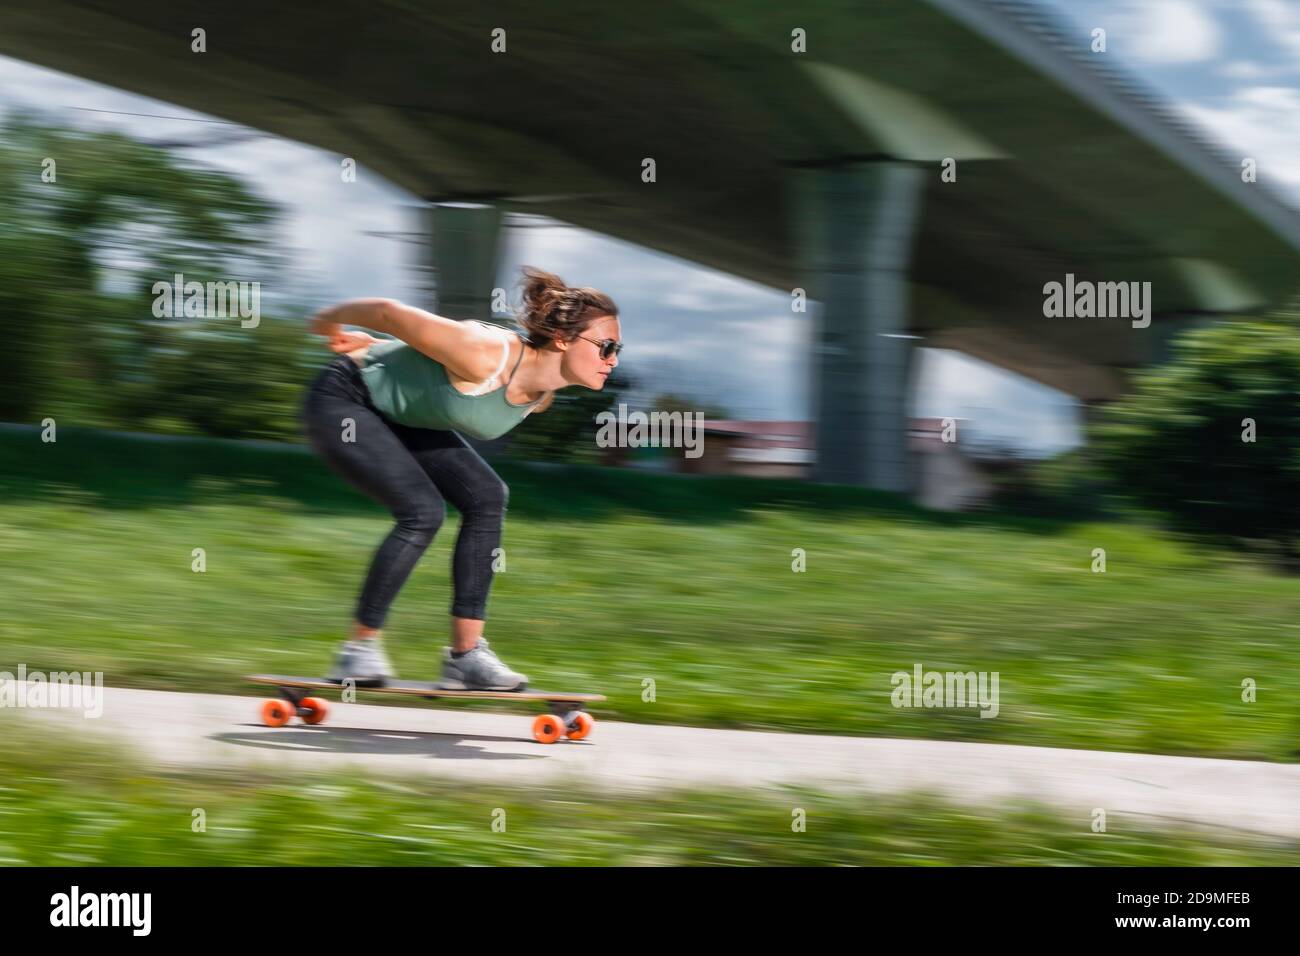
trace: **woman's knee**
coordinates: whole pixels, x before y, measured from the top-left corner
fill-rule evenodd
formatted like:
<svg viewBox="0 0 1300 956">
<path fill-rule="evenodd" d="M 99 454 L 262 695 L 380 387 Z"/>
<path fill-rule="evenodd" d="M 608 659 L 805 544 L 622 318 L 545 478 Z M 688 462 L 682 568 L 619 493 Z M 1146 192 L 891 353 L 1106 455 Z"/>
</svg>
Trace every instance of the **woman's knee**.
<svg viewBox="0 0 1300 956">
<path fill-rule="evenodd" d="M 429 497 L 411 503 L 395 512 L 395 516 L 398 526 L 412 542 L 426 546 L 433 540 L 445 519 L 445 506 L 441 498 Z"/>
<path fill-rule="evenodd" d="M 492 480 L 475 489 L 473 509 L 481 514 L 488 515 L 504 514 L 508 506 L 509 494 L 509 486 L 498 477 L 493 476 Z"/>
</svg>

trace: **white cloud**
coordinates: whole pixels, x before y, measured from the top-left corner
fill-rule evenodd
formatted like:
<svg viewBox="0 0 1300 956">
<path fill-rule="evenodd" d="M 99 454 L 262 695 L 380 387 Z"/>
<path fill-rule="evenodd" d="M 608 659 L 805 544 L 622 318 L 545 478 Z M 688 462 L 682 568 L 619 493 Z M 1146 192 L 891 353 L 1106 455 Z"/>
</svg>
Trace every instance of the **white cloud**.
<svg viewBox="0 0 1300 956">
<path fill-rule="evenodd" d="M 1300 117 L 1300 90 L 1291 87 L 1255 86 L 1240 88 L 1219 106 L 1190 103 L 1179 104 L 1178 108 L 1194 122 L 1209 130 L 1229 149 L 1243 158 L 1249 157 L 1257 160 L 1260 182 L 1274 181 L 1291 192 L 1293 202 L 1300 202 Z"/>
<path fill-rule="evenodd" d="M 728 311 L 749 307 L 771 295 L 770 291 L 754 285 L 731 275 L 692 267 L 692 271 L 681 276 L 674 287 L 665 290 L 661 301 L 669 307 L 690 311 L 705 311 L 709 312 Z"/>
<path fill-rule="evenodd" d="M 1249 80 L 1259 80 L 1273 74 L 1275 70 L 1266 68 L 1257 63 L 1249 61 L 1236 61 L 1227 63 L 1220 67 L 1218 71 L 1219 75 L 1232 79 Z"/>
<path fill-rule="evenodd" d="M 1293 87 L 1265 86 L 1244 87 L 1235 93 L 1235 99 L 1247 108 L 1256 108 L 1264 110 L 1274 110 L 1280 113 L 1287 112 L 1294 114 L 1300 107 L 1300 90 Z"/>
<path fill-rule="evenodd" d="M 921 348 L 914 414 L 926 417 L 953 417 L 969 419 L 969 435 L 978 441 L 1005 443 L 1036 455 L 1055 454 L 1075 446 L 1081 441 L 1078 404 L 1064 393 L 994 365 L 952 350 Z"/>
<path fill-rule="evenodd" d="M 1199 0 L 1145 0 L 1128 7 L 1116 15 L 1114 29 L 1108 31 L 1111 43 L 1118 49 L 1127 50 L 1139 61 L 1168 64 L 1198 62 L 1213 58 L 1218 54 L 1222 31 L 1215 18 Z"/>
<path fill-rule="evenodd" d="M 1272 39 L 1286 50 L 1294 57 L 1300 57 L 1300 7 L 1291 0 L 1243 0 L 1243 7 L 1249 15 L 1254 18 L 1263 35 Z"/>
</svg>

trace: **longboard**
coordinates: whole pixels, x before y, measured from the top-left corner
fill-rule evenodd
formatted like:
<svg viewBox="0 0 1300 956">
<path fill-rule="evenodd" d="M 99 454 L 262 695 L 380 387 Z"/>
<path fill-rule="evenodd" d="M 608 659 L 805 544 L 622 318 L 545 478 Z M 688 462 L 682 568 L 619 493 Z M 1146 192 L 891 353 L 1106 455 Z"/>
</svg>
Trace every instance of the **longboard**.
<svg viewBox="0 0 1300 956">
<path fill-rule="evenodd" d="M 532 723 L 533 738 L 542 743 L 554 743 L 564 736 L 577 741 L 589 735 L 595 720 L 581 708 L 585 703 L 603 701 L 606 697 L 598 694 L 527 691 L 454 690 L 441 688 L 434 682 L 391 681 L 382 686 L 345 685 L 369 693 L 413 696 L 428 699 L 443 698 L 498 699 L 542 701 L 550 705 L 551 713 L 538 716 Z M 263 722 L 269 727 L 282 727 L 297 715 L 307 725 L 323 723 L 330 709 L 320 697 L 308 696 L 309 690 L 343 690 L 344 683 L 321 678 L 275 675 L 253 675 L 246 678 L 251 683 L 275 686 L 280 696 L 264 702 L 261 714 Z"/>
</svg>

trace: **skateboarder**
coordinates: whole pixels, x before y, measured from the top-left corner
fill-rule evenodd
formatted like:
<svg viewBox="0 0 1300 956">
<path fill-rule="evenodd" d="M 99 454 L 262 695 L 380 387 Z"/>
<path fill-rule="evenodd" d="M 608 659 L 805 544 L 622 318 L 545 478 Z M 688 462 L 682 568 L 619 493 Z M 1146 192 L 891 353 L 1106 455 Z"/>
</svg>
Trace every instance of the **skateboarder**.
<svg viewBox="0 0 1300 956">
<path fill-rule="evenodd" d="M 556 390 L 573 385 L 602 390 L 622 348 L 617 306 L 608 296 L 592 288 L 571 288 L 550 272 L 524 267 L 521 331 L 475 321 L 455 321 L 385 298 L 351 300 L 317 313 L 310 326 L 339 354 L 311 384 L 300 415 L 312 447 L 341 477 L 392 512 L 395 524 L 374 555 L 356 606 L 352 635 L 339 650 L 329 679 L 352 678 L 359 685 L 381 685 L 396 677 L 380 642 L 388 609 L 443 522 L 447 500 L 463 515 L 452 559 L 451 646 L 446 649 L 440 686 L 453 689 L 524 690 L 528 678 L 505 667 L 483 637 L 486 607 L 508 499 L 508 487 L 458 432 L 486 441 L 507 433 L 528 415 L 549 408 Z M 347 324 L 394 336 L 388 340 L 342 328 Z"/>
</svg>

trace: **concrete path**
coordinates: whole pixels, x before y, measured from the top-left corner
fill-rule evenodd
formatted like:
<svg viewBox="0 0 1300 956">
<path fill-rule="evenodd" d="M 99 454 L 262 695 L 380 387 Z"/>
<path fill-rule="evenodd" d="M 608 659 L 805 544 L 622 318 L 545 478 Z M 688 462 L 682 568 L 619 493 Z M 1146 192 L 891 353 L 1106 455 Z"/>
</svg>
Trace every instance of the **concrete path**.
<svg viewBox="0 0 1300 956">
<path fill-rule="evenodd" d="M 324 725 L 268 728 L 260 724 L 260 698 L 104 688 L 103 716 L 89 720 L 75 710 L 0 708 L 0 733 L 6 721 L 27 719 L 87 735 L 107 734 L 134 747 L 143 758 L 166 767 L 258 767 L 288 776 L 297 771 L 425 776 L 521 786 L 570 784 L 619 791 L 659 791 L 676 787 L 765 789 L 788 785 L 869 794 L 928 789 L 963 805 L 985 808 L 1007 798 L 1033 798 L 1089 825 L 1094 808 L 1105 808 L 1112 831 L 1121 820 L 1185 823 L 1300 838 L 1300 765 L 987 744 L 719 730 L 599 721 L 588 740 L 544 745 L 531 740 L 531 717 L 463 709 L 452 703 L 409 708 L 331 701 L 331 714 Z"/>
</svg>

